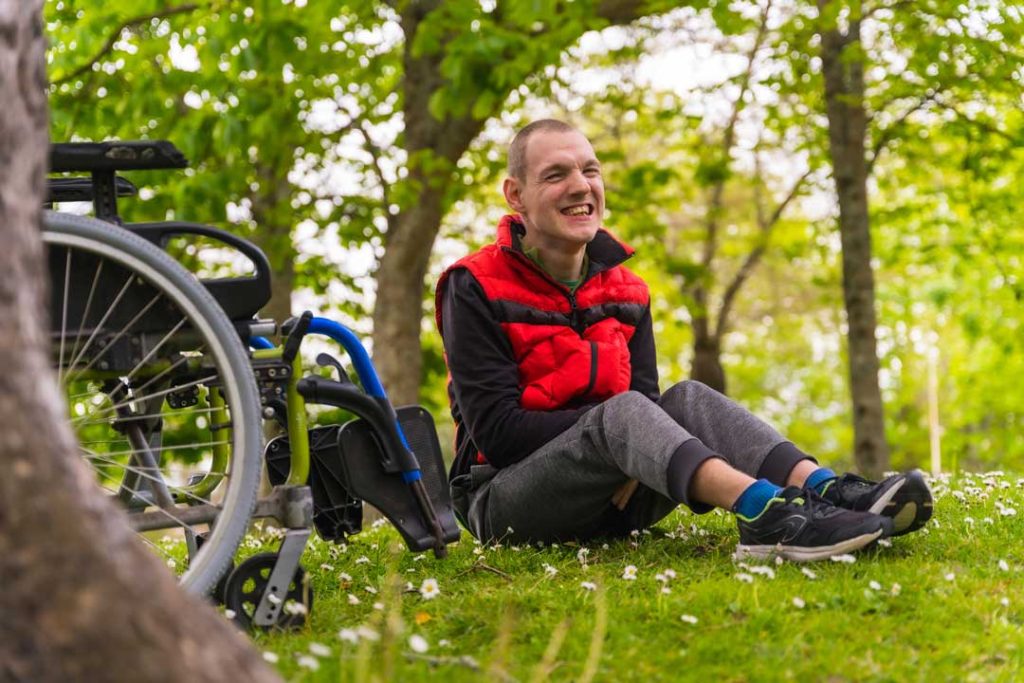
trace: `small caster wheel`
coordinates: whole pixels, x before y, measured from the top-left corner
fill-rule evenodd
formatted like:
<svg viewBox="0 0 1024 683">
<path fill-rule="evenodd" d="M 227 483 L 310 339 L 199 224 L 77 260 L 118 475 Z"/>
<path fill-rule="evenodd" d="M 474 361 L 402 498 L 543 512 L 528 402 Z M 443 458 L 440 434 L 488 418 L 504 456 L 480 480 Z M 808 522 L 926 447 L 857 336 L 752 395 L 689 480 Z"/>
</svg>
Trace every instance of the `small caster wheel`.
<svg viewBox="0 0 1024 683">
<path fill-rule="evenodd" d="M 261 553 L 248 558 L 239 564 L 231 573 L 224 588 L 223 601 L 227 609 L 233 612 L 232 620 L 242 628 L 247 630 L 253 627 L 256 610 L 267 586 L 278 557 L 277 553 Z M 275 624 L 257 626 L 266 630 L 276 629 L 287 630 L 300 628 L 305 624 L 307 616 L 312 611 L 313 595 L 312 588 L 307 584 L 304 569 L 298 565 L 284 597 L 284 601 Z"/>
</svg>

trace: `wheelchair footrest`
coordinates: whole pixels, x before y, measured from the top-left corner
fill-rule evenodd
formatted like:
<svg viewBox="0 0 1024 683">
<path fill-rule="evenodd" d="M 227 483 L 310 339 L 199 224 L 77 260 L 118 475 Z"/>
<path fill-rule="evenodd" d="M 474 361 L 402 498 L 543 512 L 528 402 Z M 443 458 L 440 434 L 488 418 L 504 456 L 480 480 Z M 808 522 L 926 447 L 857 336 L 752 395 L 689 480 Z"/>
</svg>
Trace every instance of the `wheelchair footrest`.
<svg viewBox="0 0 1024 683">
<path fill-rule="evenodd" d="M 424 518 L 409 486 L 400 475 L 386 472 L 381 464 L 385 459 L 380 441 L 368 421 L 358 419 L 343 425 L 339 431 L 337 441 L 337 459 L 331 463 L 332 473 L 337 474 L 345 487 L 351 494 L 374 505 L 387 517 L 398 530 L 410 549 L 417 552 L 433 549 L 437 544 L 433 536 L 432 521 Z M 422 480 L 442 531 L 444 544 L 457 541 L 460 532 L 453 512 L 444 464 L 433 420 L 429 413 L 420 406 L 408 406 L 397 409 L 398 421 L 409 445 L 419 463 Z"/>
</svg>

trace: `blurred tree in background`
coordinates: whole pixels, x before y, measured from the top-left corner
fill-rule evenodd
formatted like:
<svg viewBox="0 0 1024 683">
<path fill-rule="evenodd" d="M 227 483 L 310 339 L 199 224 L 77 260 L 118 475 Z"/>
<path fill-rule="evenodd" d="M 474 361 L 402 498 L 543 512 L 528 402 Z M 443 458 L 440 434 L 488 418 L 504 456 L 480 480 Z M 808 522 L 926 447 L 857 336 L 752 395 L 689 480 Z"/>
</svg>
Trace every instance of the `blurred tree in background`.
<svg viewBox="0 0 1024 683">
<path fill-rule="evenodd" d="M 139 176 L 144 201 L 125 201 L 128 219 L 166 215 L 226 225 L 264 247 L 275 268 L 275 298 L 266 314 L 278 319 L 309 306 L 374 334 L 375 357 L 393 399 L 424 401 L 445 424 L 444 367 L 428 296 L 440 267 L 489 239 L 503 202 L 496 190 L 510 133 L 531 118 L 556 114 L 588 133 L 605 164 L 610 228 L 639 249 L 631 265 L 651 282 L 663 383 L 691 373 L 757 410 L 812 453 L 872 471 L 891 466 L 928 465 L 928 374 L 934 368 L 944 434 L 944 463 L 984 467 L 1022 464 L 1020 334 L 1024 231 L 1019 225 L 1022 124 L 1021 11 L 1010 3 L 858 3 L 797 1 L 666 3 L 497 0 L 354 2 L 259 1 L 137 2 L 128 9 L 92 0 L 46 2 L 53 139 L 170 138 L 194 161 L 186 176 Z"/>
</svg>

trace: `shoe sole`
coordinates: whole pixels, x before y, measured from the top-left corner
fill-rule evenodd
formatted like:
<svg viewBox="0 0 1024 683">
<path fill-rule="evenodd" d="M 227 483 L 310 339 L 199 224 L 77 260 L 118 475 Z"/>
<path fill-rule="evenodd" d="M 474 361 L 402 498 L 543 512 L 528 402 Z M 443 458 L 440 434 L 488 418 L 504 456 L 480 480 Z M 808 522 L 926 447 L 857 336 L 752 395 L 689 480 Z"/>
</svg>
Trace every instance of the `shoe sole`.
<svg viewBox="0 0 1024 683">
<path fill-rule="evenodd" d="M 789 546 L 781 544 L 769 545 L 738 545 L 733 555 L 733 559 L 740 560 L 748 558 L 761 559 L 770 559 L 778 557 L 795 562 L 806 562 L 824 560 L 836 555 L 844 554 L 859 550 L 879 539 L 886 531 L 882 528 L 874 532 L 860 535 L 829 546 L 804 547 L 800 546 Z"/>
<path fill-rule="evenodd" d="M 915 470 L 904 476 L 902 480 L 892 486 L 869 508 L 869 512 L 891 518 L 893 522 L 893 530 L 890 535 L 897 536 L 912 532 L 924 526 L 933 514 L 933 499 L 922 474 Z"/>
</svg>

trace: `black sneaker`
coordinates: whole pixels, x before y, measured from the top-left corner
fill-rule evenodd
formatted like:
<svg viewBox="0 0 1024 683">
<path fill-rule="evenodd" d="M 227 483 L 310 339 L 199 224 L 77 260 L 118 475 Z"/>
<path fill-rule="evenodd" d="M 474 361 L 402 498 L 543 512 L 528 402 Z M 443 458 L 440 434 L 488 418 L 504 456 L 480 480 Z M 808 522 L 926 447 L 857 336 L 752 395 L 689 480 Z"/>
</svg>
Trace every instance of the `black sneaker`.
<svg viewBox="0 0 1024 683">
<path fill-rule="evenodd" d="M 812 490 L 802 490 L 797 487 L 788 487 L 774 497 L 757 517 L 749 519 L 737 514 L 740 540 L 734 555 L 735 559 L 780 557 L 794 561 L 807 561 L 820 560 L 861 549 L 891 531 L 892 521 L 885 517 L 865 512 L 852 511 L 831 505 Z"/>
<path fill-rule="evenodd" d="M 893 519 L 893 535 L 902 535 L 919 529 L 932 517 L 933 501 L 931 493 L 922 473 L 918 469 L 905 473 L 889 477 L 880 482 L 874 482 L 850 473 L 845 474 L 826 484 L 822 497 L 833 505 L 850 510 L 871 512 Z"/>
</svg>

